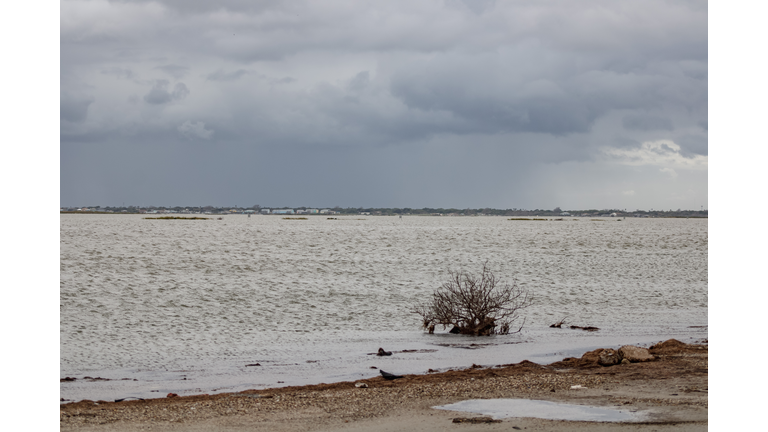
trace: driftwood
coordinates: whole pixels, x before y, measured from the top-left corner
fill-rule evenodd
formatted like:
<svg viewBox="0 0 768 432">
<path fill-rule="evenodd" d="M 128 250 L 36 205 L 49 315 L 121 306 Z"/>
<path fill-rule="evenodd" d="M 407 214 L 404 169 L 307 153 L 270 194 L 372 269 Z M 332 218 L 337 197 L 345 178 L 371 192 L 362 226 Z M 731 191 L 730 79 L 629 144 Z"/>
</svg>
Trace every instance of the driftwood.
<svg viewBox="0 0 768 432">
<path fill-rule="evenodd" d="M 562 328 L 561 326 L 566 323 L 566 317 L 563 317 L 560 321 L 550 325 L 549 327 L 552 328 Z"/>
<path fill-rule="evenodd" d="M 570 328 L 573 329 L 579 329 L 587 331 L 595 331 L 599 330 L 599 328 L 591 326 L 582 327 L 580 326 L 571 325 Z"/>
</svg>

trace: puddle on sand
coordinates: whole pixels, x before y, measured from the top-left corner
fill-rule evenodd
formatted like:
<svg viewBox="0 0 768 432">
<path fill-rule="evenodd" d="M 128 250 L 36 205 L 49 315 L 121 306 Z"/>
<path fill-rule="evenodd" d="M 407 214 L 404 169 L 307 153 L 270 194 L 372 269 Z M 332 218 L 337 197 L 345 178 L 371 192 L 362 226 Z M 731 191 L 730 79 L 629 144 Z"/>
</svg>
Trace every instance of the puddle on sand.
<svg viewBox="0 0 768 432">
<path fill-rule="evenodd" d="M 597 407 L 558 403 L 538 400 L 520 399 L 473 399 L 446 405 L 432 407 L 438 409 L 467 412 L 488 415 L 496 419 L 516 417 L 529 417 L 553 420 L 587 421 L 598 422 L 629 422 L 643 420 L 645 413 Z"/>
</svg>

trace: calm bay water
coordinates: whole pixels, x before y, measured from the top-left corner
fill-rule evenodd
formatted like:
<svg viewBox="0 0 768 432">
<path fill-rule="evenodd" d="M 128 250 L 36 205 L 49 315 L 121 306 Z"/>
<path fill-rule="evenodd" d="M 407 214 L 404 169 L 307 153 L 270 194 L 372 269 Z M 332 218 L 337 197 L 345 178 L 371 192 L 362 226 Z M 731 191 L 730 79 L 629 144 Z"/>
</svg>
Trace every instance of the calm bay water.
<svg viewBox="0 0 768 432">
<path fill-rule="evenodd" d="M 563 221 L 511 221 L 501 217 L 350 217 L 285 220 L 278 216 L 225 216 L 220 220 L 148 220 L 138 215 L 60 215 L 60 373 L 79 380 L 61 383 L 61 397 L 69 400 L 164 396 L 168 392 L 191 394 L 358 379 L 377 375 L 372 365 L 394 373 L 425 373 L 428 368 L 439 369 L 518 362 L 524 359 L 547 363 L 596 348 L 629 343 L 648 344 L 672 337 L 688 342 L 707 338 L 707 257 L 708 231 L 706 219 L 567 219 Z M 420 319 L 408 310 L 442 283 L 448 269 L 477 270 L 486 259 L 501 279 L 514 280 L 533 294 L 535 303 L 523 312 L 527 323 L 520 334 L 480 338 L 442 334 L 426 335 L 420 328 Z M 547 327 L 565 316 L 571 324 L 601 327 L 597 333 Z M 369 356 L 380 347 L 397 352 L 391 358 Z M 84 376 L 108 378 L 112 381 L 83 381 Z"/>
</svg>

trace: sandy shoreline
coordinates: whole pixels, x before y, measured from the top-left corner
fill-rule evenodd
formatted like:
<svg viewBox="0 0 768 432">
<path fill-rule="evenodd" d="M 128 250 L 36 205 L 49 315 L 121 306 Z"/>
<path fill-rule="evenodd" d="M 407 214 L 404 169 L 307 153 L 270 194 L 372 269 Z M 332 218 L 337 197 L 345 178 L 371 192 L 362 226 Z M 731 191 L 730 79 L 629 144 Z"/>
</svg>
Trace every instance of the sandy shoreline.
<svg viewBox="0 0 768 432">
<path fill-rule="evenodd" d="M 545 366 L 527 362 L 490 368 L 476 368 L 423 375 L 407 375 L 402 379 L 387 381 L 380 377 L 357 381 L 367 384 L 368 388 L 358 388 L 351 382 L 247 391 L 236 393 L 115 402 L 85 401 L 60 405 L 60 429 L 95 431 L 183 430 L 316 431 L 362 430 L 366 431 L 415 430 L 439 431 L 470 428 L 478 430 L 514 430 L 518 428 L 534 430 L 707 430 L 708 423 L 708 346 L 667 341 L 651 348 L 656 361 L 604 367 L 597 365 L 589 352 L 580 359 L 568 359 Z M 641 423 L 602 423 L 546 420 L 530 418 L 508 418 L 499 423 L 479 424 L 453 423 L 452 419 L 459 417 L 481 417 L 477 414 L 438 410 L 431 407 L 469 399 L 486 399 L 490 398 L 518 398 L 645 411 L 651 414 Z"/>
</svg>

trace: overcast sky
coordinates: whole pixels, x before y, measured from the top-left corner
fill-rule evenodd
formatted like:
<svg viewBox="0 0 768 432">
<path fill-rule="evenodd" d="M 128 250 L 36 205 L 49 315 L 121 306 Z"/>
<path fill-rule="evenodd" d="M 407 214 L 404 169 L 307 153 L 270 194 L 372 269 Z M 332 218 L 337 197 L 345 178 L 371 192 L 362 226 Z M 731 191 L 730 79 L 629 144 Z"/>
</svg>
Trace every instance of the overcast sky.
<svg viewBox="0 0 768 432">
<path fill-rule="evenodd" d="M 495 1 L 491 0 L 381 1 L 256 1 L 250 0 L 62 1 L 60 13 L 60 206 L 168 205 L 360 207 L 553 208 L 708 209 L 708 73 L 707 2 L 698 1 Z"/>
</svg>

